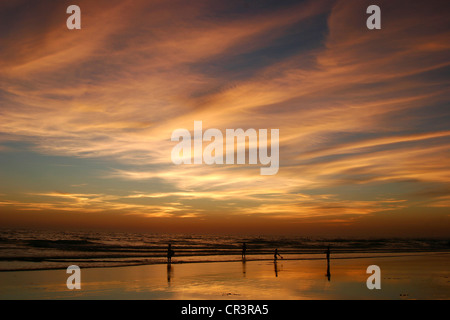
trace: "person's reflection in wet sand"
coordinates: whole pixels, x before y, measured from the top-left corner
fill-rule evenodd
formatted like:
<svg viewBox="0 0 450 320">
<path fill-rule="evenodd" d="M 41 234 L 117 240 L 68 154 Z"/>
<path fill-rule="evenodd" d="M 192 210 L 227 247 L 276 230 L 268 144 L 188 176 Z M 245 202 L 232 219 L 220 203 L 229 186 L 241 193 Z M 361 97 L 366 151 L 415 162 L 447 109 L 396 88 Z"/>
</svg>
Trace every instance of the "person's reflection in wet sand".
<svg viewBox="0 0 450 320">
<path fill-rule="evenodd" d="M 328 261 L 327 271 L 327 275 L 326 275 L 329 282 L 331 280 L 330 265 Z"/>
<path fill-rule="evenodd" d="M 173 268 L 171 264 L 167 264 L 167 279 L 168 285 L 169 287 L 171 283 L 171 279 L 173 278 Z"/>
<path fill-rule="evenodd" d="M 278 267 L 277 262 L 278 261 L 274 260 L 274 266 L 275 276 L 278 277 Z"/>
<path fill-rule="evenodd" d="M 242 268 L 243 276 L 245 279 L 246 275 L 246 261 L 244 258 L 242 261 Z"/>
<path fill-rule="evenodd" d="M 327 249 L 326 253 L 327 261 L 327 273 L 326 275 L 329 282 L 331 278 L 330 267 L 330 246 L 328 246 Z"/>
</svg>

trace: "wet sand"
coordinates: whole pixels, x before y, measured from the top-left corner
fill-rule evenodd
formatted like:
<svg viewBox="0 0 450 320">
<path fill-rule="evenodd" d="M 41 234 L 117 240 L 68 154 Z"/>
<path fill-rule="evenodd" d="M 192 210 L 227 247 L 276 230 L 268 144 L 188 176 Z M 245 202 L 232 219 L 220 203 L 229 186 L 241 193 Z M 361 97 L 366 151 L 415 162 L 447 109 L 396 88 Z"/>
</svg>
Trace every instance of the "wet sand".
<svg viewBox="0 0 450 320">
<path fill-rule="evenodd" d="M 147 265 L 110 268 L 82 269 L 81 278 L 81 290 L 68 290 L 66 286 L 67 275 L 65 270 L 0 272 L 0 299 L 203 299 L 207 300 L 224 299 L 269 299 L 295 300 L 300 299 L 450 299 L 450 253 L 425 253 L 420 254 L 385 257 L 342 259 L 331 259 L 330 270 L 330 280 L 326 277 L 327 269 L 326 259 L 320 260 L 279 260 L 276 264 L 272 261 L 222 262 L 204 263 L 175 263 L 170 266 L 164 265 Z M 369 265 L 378 265 L 381 269 L 381 290 L 369 290 L 366 285 L 367 277 L 366 270 Z"/>
</svg>

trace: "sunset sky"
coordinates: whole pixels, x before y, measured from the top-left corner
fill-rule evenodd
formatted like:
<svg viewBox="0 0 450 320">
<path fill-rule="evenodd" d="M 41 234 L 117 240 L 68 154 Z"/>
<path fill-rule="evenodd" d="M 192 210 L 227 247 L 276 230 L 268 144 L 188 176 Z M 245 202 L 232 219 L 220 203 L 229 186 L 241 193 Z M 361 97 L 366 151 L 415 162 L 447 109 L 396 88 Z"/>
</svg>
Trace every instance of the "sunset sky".
<svg viewBox="0 0 450 320">
<path fill-rule="evenodd" d="M 450 229 L 450 34 L 450 1 L 415 1 L 314 0 L 308 1 L 220 0 L 92 0 L 54 1 L 10 0 L 0 2 L 0 228 L 31 227 L 105 229 L 158 232 L 230 233 L 359 236 L 448 236 Z M 171 160 L 171 133 L 178 128 L 193 130 L 194 121 L 203 121 L 203 129 L 280 129 L 280 170 L 275 176 L 261 176 L 258 165 L 174 165 Z M 368 30 L 366 8 L 372 4 L 380 5 L 382 15 L 382 30 Z M 68 30 L 66 9 L 71 3 L 81 7 L 82 30 Z"/>
</svg>

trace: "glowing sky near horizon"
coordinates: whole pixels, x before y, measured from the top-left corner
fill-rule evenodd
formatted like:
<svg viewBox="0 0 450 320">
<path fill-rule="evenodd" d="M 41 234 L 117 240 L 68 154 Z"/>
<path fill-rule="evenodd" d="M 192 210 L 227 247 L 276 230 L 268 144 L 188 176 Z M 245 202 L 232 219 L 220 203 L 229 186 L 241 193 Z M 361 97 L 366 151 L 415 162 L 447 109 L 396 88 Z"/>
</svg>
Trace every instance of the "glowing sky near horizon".
<svg viewBox="0 0 450 320">
<path fill-rule="evenodd" d="M 448 1 L 375 1 L 382 9 L 382 29 L 371 31 L 366 28 L 366 9 L 373 1 L 325 0 L 303 1 L 124 1 L 44 1 L 14 0 L 0 3 L 0 227 L 38 226 L 91 228 L 100 227 L 155 231 L 281 233 L 390 235 L 448 235 L 450 230 L 450 120 L 449 116 L 450 28 Z M 179 128 L 192 129 L 195 120 L 202 120 L 204 128 L 280 129 L 280 170 L 275 176 L 260 176 L 259 166 L 215 165 L 174 165 L 171 161 L 171 132 Z M 82 30 L 67 31 L 65 9 L 71 4 L 79 4 L 82 14 Z"/>
</svg>

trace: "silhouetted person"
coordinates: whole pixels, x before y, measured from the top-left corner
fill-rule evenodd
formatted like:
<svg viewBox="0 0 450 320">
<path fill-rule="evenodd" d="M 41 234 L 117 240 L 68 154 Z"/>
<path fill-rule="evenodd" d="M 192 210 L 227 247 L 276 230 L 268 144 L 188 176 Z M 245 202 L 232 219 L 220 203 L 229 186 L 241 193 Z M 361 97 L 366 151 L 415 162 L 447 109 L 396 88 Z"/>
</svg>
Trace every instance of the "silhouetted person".
<svg viewBox="0 0 450 320">
<path fill-rule="evenodd" d="M 247 249 L 245 241 L 242 246 L 242 260 L 245 260 L 246 256 L 246 251 Z"/>
<path fill-rule="evenodd" d="M 278 253 L 278 249 L 275 249 L 274 256 L 274 260 L 276 263 L 277 259 L 277 255 L 278 256 L 282 259 L 284 258 Z"/>
<path fill-rule="evenodd" d="M 242 268 L 243 276 L 245 279 L 246 275 L 246 261 L 244 258 L 242 261 Z"/>
<path fill-rule="evenodd" d="M 168 263 L 169 265 L 171 262 L 172 255 L 173 257 L 175 253 L 174 252 L 171 248 L 171 244 L 169 244 L 168 247 L 167 255 Z"/>
<path fill-rule="evenodd" d="M 326 251 L 327 265 L 327 273 L 326 275 L 328 279 L 329 282 L 330 280 L 331 275 L 330 272 L 330 246 L 328 246 Z"/>
</svg>

